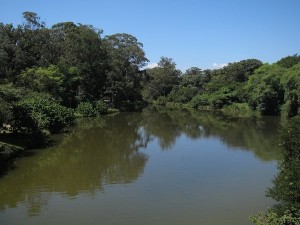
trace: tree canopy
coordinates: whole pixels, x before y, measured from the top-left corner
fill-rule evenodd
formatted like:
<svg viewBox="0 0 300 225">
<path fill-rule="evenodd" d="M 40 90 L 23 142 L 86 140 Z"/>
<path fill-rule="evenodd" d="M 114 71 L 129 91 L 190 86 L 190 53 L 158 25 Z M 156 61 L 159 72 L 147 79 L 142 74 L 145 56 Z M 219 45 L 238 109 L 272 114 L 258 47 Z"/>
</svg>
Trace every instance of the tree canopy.
<svg viewBox="0 0 300 225">
<path fill-rule="evenodd" d="M 280 115 L 289 118 L 300 114 L 300 56 L 296 54 L 285 57 L 273 64 L 264 64 L 258 59 L 248 59 L 230 63 L 223 68 L 214 70 L 191 67 L 183 73 L 176 66 L 176 62 L 170 57 L 161 57 L 157 67 L 145 69 L 148 62 L 142 43 L 133 35 L 125 33 L 120 33 L 104 36 L 102 30 L 91 25 L 77 24 L 70 21 L 60 22 L 48 28 L 35 12 L 23 12 L 24 19 L 22 24 L 16 26 L 0 23 L 0 123 L 21 124 L 20 120 L 25 118 L 15 112 L 24 112 L 24 116 L 28 113 L 28 118 L 33 118 L 31 123 L 42 124 L 34 119 L 54 121 L 52 127 L 39 125 L 35 128 L 56 132 L 69 124 L 55 119 L 57 113 L 67 112 L 67 108 L 72 109 L 63 115 L 75 112 L 79 115 L 84 116 L 99 115 L 107 112 L 107 107 L 113 107 L 122 110 L 137 110 L 148 104 L 175 105 L 193 107 L 198 109 L 221 110 L 225 113 L 252 115 L 256 114 L 273 115 Z M 48 106 L 47 110 L 43 107 L 37 112 L 35 107 L 40 103 Z M 53 106 L 53 114 L 46 111 Z M 17 131 L 34 130 L 28 128 Z M 21 100 L 26 95 L 27 100 Z M 47 101 L 41 101 L 44 97 Z"/>
</svg>

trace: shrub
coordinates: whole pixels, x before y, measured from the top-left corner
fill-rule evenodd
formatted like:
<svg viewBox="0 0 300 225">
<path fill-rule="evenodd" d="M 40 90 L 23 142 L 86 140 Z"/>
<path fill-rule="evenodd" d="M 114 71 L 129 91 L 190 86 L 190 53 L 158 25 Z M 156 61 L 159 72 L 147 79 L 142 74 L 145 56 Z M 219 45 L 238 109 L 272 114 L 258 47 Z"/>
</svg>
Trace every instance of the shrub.
<svg viewBox="0 0 300 225">
<path fill-rule="evenodd" d="M 108 115 L 109 114 L 119 113 L 119 110 L 114 108 L 108 108 L 107 111 Z"/>
<path fill-rule="evenodd" d="M 166 105 L 167 101 L 168 103 L 168 98 L 164 96 L 160 96 L 155 102 L 155 104 L 160 105 Z"/>
<path fill-rule="evenodd" d="M 95 101 L 94 104 L 94 108 L 97 115 L 106 114 L 107 114 L 108 109 L 107 106 L 102 100 L 97 100 L 99 101 Z"/>
<path fill-rule="evenodd" d="M 85 117 L 93 117 L 97 115 L 95 110 L 92 104 L 93 103 L 87 102 L 81 102 L 76 109 L 76 114 L 77 112 L 80 116 Z"/>
<path fill-rule="evenodd" d="M 255 112 L 254 112 L 247 103 L 234 103 L 230 105 L 228 105 L 223 107 L 221 111 L 226 115 L 234 117 L 249 117 L 256 116 L 259 114 Z"/>
<path fill-rule="evenodd" d="M 74 123 L 75 118 L 74 115 L 73 110 L 63 106 L 57 103 L 51 99 L 46 95 L 38 94 L 34 94 L 26 97 L 22 100 L 16 103 L 13 110 L 14 116 L 14 128 L 21 130 L 25 128 L 30 132 L 40 131 L 45 130 L 51 133 L 55 133 L 60 131 L 66 126 Z"/>
<path fill-rule="evenodd" d="M 190 104 L 193 108 L 197 108 L 205 106 L 210 106 L 210 98 L 209 94 L 201 94 L 203 95 L 198 95 L 192 98 L 191 102 L 190 100 Z"/>
<path fill-rule="evenodd" d="M 178 86 L 174 86 L 174 87 L 171 92 L 168 96 L 169 100 L 173 102 L 186 103 L 188 102 L 197 94 L 198 90 L 196 87 L 192 87 Z"/>
<path fill-rule="evenodd" d="M 287 211 L 283 214 L 285 215 L 280 216 L 276 213 L 271 210 L 269 210 L 264 216 L 262 213 L 258 213 L 260 214 L 250 216 L 250 219 L 254 224 L 259 225 L 300 225 L 300 216 L 299 212 L 297 213 L 292 213 L 291 211 Z"/>
<path fill-rule="evenodd" d="M 81 102 L 78 106 L 76 110 L 77 115 L 78 115 L 81 117 L 92 117 L 99 116 L 103 114 L 107 114 L 108 113 L 108 109 L 106 104 L 101 100 L 97 100 L 99 101 L 89 102 Z"/>
</svg>

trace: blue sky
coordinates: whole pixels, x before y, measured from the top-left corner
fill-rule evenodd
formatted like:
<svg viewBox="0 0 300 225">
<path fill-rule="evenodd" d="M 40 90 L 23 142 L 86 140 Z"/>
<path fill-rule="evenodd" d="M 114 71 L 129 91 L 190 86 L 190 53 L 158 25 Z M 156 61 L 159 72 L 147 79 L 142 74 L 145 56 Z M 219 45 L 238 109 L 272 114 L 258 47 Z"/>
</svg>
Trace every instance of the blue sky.
<svg viewBox="0 0 300 225">
<path fill-rule="evenodd" d="M 128 33 L 134 35 L 143 45 L 150 64 L 158 62 L 161 56 L 173 58 L 179 69 L 184 70 L 190 67 L 195 66 L 205 69 L 217 67 L 223 64 L 250 58 L 256 58 L 265 62 L 272 63 L 285 56 L 300 53 L 300 0 L 173 0 L 86 0 L 82 1 L 78 0 L 0 0 L 0 22 L 18 24 L 22 23 L 22 12 L 27 11 L 36 12 L 46 24 L 47 28 L 58 22 L 71 21 L 76 23 L 89 24 L 104 30 L 104 36 L 116 33 Z"/>
</svg>

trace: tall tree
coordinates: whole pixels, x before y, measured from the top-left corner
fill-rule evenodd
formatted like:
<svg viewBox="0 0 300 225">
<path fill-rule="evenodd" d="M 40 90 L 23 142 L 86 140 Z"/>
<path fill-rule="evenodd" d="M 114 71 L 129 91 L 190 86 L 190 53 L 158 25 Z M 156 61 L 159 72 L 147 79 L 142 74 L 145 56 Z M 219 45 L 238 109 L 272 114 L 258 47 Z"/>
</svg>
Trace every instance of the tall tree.
<svg viewBox="0 0 300 225">
<path fill-rule="evenodd" d="M 284 91 L 282 86 L 280 82 L 282 75 L 286 72 L 286 68 L 281 67 L 275 64 L 271 65 L 265 64 L 258 69 L 257 69 L 247 82 L 244 88 L 246 93 L 246 100 L 254 109 L 263 113 L 267 115 L 280 115 L 280 108 L 284 100 Z"/>
<path fill-rule="evenodd" d="M 78 101 L 89 100 L 96 100 L 102 98 L 104 90 L 106 77 L 105 74 L 106 62 L 107 56 L 102 41 L 101 36 L 102 30 L 97 29 L 90 25 L 81 25 L 83 24 L 76 25 L 72 23 L 62 23 L 52 26 L 56 31 L 57 38 L 62 35 L 64 39 L 63 46 L 63 53 L 59 60 L 59 66 L 65 68 L 76 67 L 81 75 L 80 84 L 78 88 Z"/>
<path fill-rule="evenodd" d="M 155 100 L 159 97 L 162 96 L 166 97 L 171 91 L 174 85 L 177 85 L 179 82 L 179 76 L 181 75 L 181 71 L 176 68 L 176 64 L 173 60 L 172 58 L 162 57 L 161 58 L 158 64 L 158 65 L 159 66 L 152 69 L 148 69 L 147 72 L 148 80 L 145 84 L 145 86 L 143 92 L 144 97 L 149 101 Z"/>
<path fill-rule="evenodd" d="M 33 29 L 37 29 L 45 27 L 45 22 L 41 22 L 40 19 L 40 18 L 35 12 L 31 12 L 28 11 L 24 12 L 23 13 L 23 17 L 25 20 L 24 26 L 25 28 L 33 30 Z"/>
<path fill-rule="evenodd" d="M 107 75 L 106 94 L 112 99 L 114 103 L 125 101 L 136 101 L 142 99 L 141 94 L 141 88 L 140 84 L 142 77 L 142 73 L 141 69 L 145 66 L 148 60 L 145 56 L 142 43 L 138 42 L 137 38 L 129 34 L 121 33 L 110 35 L 111 36 L 106 36 L 104 40 L 108 56 L 108 66 Z"/>
</svg>

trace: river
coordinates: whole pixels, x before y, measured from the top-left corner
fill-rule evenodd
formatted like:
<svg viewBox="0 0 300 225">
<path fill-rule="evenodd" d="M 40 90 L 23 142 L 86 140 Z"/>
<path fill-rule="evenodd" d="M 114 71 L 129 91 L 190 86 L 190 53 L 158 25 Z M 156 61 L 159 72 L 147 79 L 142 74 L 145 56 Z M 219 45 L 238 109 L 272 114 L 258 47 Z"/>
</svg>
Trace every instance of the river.
<svg viewBox="0 0 300 225">
<path fill-rule="evenodd" d="M 193 225 L 197 224 L 208 225 L 251 225 L 249 219 L 250 214 L 265 210 L 274 204 L 273 200 L 265 197 L 265 190 L 272 185 L 272 180 L 277 173 L 278 141 L 279 119 L 275 117 L 264 117 L 259 120 L 231 119 L 216 115 L 186 111 L 158 111 L 146 109 L 142 112 L 117 114 L 100 118 L 80 119 L 76 127 L 71 128 L 69 132 L 53 136 L 54 143 L 52 147 L 28 151 L 24 157 L 15 161 L 14 168 L 0 178 L 0 225 L 61 225 L 168 225 Z"/>
</svg>

